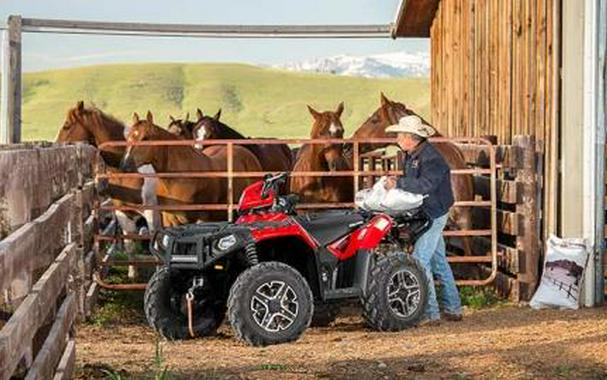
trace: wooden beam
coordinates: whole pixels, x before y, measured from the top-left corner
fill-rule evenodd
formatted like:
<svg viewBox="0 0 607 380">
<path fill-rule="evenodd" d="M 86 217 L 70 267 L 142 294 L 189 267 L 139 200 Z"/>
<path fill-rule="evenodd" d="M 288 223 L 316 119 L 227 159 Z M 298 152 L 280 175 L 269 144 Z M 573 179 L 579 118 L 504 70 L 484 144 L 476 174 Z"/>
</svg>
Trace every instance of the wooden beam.
<svg viewBox="0 0 607 380">
<path fill-rule="evenodd" d="M 525 265 L 519 278 L 525 285 L 521 293 L 522 299 L 529 300 L 532 296 L 538 282 L 538 278 L 540 261 L 540 255 L 538 235 L 537 194 L 536 164 L 535 149 L 535 138 L 527 136 L 515 136 L 513 143 L 521 148 L 523 160 L 523 168 L 518 171 L 516 179 L 522 183 L 522 200 L 516 207 L 517 213 L 521 214 L 523 225 L 521 227 L 523 234 L 517 237 L 517 248 L 523 252 L 525 257 Z"/>
<path fill-rule="evenodd" d="M 440 0 L 401 0 L 392 34 L 393 38 L 404 37 L 430 37 L 430 28 L 434 19 L 434 16 L 439 4 Z"/>
<path fill-rule="evenodd" d="M 74 371 L 76 355 L 76 349 L 75 340 L 71 338 L 68 342 L 62 357 L 56 369 L 55 375 L 53 380 L 68 380 L 72 378 L 73 371 Z"/>
<path fill-rule="evenodd" d="M 77 312 L 76 298 L 73 293 L 67 296 L 58 312 L 52 327 L 42 347 L 38 353 L 31 367 L 27 373 L 25 380 L 46 379 L 50 379 L 53 375 L 62 355 L 67 343 L 67 336 L 75 319 Z"/>
<path fill-rule="evenodd" d="M 70 219 L 71 209 L 74 203 L 75 197 L 73 193 L 65 196 L 55 203 L 43 214 L 11 234 L 0 242 L 0 267 L 2 275 L 0 279 L 0 290 L 7 289 L 20 273 L 27 273 L 31 274 L 36 270 L 47 267 L 54 259 L 57 252 L 61 250 L 64 232 L 67 228 L 67 223 Z"/>
<path fill-rule="evenodd" d="M 497 201 L 501 203 L 516 204 L 521 201 L 522 188 L 521 183 L 513 180 L 507 180 L 499 179 L 496 181 L 497 191 Z M 474 176 L 474 188 L 475 194 L 482 196 L 483 199 L 490 199 L 490 178 L 486 176 Z"/>
<path fill-rule="evenodd" d="M 71 269 L 70 263 L 77 250 L 74 242 L 65 248 L 32 289 L 32 293 L 27 296 L 0 332 L 0 379 L 10 378 L 24 354 L 31 347 L 31 342 L 37 331 L 44 323 L 48 314 L 57 301 L 57 297 L 66 290 L 66 282 Z"/>
<path fill-rule="evenodd" d="M 21 139 L 21 85 L 22 87 L 21 66 L 22 59 L 21 52 L 21 43 L 22 21 L 21 16 L 10 15 L 7 21 L 7 29 L 3 33 L 3 65 L 2 70 L 3 74 L 1 86 L 0 104 L 0 114 L 3 118 L 0 122 L 0 144 L 20 143 Z"/>
</svg>

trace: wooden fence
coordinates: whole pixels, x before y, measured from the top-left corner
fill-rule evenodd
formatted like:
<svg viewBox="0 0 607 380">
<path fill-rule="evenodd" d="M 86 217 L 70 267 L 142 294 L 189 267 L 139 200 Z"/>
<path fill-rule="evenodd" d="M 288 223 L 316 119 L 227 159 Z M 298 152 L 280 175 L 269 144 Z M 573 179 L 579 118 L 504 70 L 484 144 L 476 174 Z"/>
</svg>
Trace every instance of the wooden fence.
<svg viewBox="0 0 607 380">
<path fill-rule="evenodd" d="M 4 296 L 0 303 L 0 380 L 13 377 L 31 379 L 70 379 L 75 360 L 74 321 L 88 314 L 95 295 L 95 286 L 90 282 L 93 262 L 92 245 L 95 220 L 90 211 L 95 190 L 89 176 L 95 150 L 87 146 L 62 146 L 43 144 L 21 144 L 0 148 L 0 169 L 3 179 L 0 189 L 0 197 L 6 206 L 0 213 L 6 236 L 0 243 L 0 288 Z"/>
<path fill-rule="evenodd" d="M 541 177 L 542 159 L 542 143 L 529 136 L 514 136 L 512 145 L 498 145 L 496 155 L 498 166 L 497 194 L 498 264 L 499 272 L 494 285 L 501 295 L 514 301 L 529 300 L 533 294 L 538 283 L 542 260 L 541 227 L 541 210 L 543 193 Z M 460 146 L 467 162 L 475 165 L 488 166 L 486 147 L 470 145 Z M 488 198 L 489 182 L 487 176 L 475 176 L 475 197 L 484 199 Z M 491 243 L 485 237 L 475 237 L 473 246 L 477 253 L 486 252 Z M 477 209 L 473 217 L 475 228 L 481 228 L 488 224 L 488 215 Z"/>
</svg>

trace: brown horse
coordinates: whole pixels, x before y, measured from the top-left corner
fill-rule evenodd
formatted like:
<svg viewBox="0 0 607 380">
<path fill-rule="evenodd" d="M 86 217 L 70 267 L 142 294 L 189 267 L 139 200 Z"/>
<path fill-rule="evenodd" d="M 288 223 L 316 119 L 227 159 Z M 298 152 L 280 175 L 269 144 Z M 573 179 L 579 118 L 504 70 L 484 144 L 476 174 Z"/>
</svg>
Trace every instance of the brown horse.
<svg viewBox="0 0 607 380">
<path fill-rule="evenodd" d="M 189 140 L 193 139 L 193 129 L 196 124 L 195 122 L 189 120 L 189 113 L 187 113 L 185 119 L 177 119 L 172 116 L 169 116 L 170 122 L 166 129 L 170 132 L 184 139 Z"/>
<path fill-rule="evenodd" d="M 85 141 L 96 147 L 106 142 L 115 141 L 125 141 L 125 127 L 123 123 L 95 108 L 86 108 L 83 102 L 79 101 L 76 106 L 68 111 L 65 122 L 58 134 L 56 142 L 70 142 Z M 103 195 L 109 195 L 116 205 L 131 204 L 155 204 L 154 199 L 142 199 L 150 195 L 148 191 L 141 192 L 145 182 L 140 178 L 113 178 L 108 181 L 109 185 Z M 107 166 L 107 172 L 118 172 L 120 163 L 125 151 L 125 146 L 110 146 L 102 149 L 100 154 Z"/>
<path fill-rule="evenodd" d="M 202 149 L 204 141 L 215 139 L 221 139 L 244 140 L 248 139 L 237 131 L 220 121 L 221 113 L 221 109 L 213 116 L 204 115 L 200 109 L 197 109 L 197 121 L 193 129 L 194 138 L 199 142 L 195 148 Z M 290 171 L 293 163 L 291 152 L 289 148 L 286 144 L 256 144 L 254 145 L 242 145 L 251 151 L 258 159 L 264 171 L 271 172 Z M 204 145 L 210 145 L 205 142 Z"/>
<path fill-rule="evenodd" d="M 153 166 L 156 172 L 187 172 L 210 171 L 225 171 L 227 164 L 227 148 L 223 146 L 215 146 L 212 152 L 206 150 L 202 152 L 189 146 L 153 146 L 129 145 L 121 164 L 121 169 L 131 171 L 140 166 L 148 164 Z M 225 203 L 227 199 L 227 180 L 218 178 L 159 178 L 159 183 L 157 191 L 159 203 L 163 205 L 180 205 Z M 155 125 L 153 121 L 153 116 L 149 110 L 146 119 L 140 120 L 138 114 L 134 114 L 133 124 L 127 137 L 127 141 L 131 143 L 147 140 L 178 140 L 177 136 Z M 202 220 L 226 220 L 225 212 L 199 211 L 162 211 L 163 227 L 196 222 Z M 235 172 L 243 172 L 262 171 L 259 162 L 250 151 L 235 145 L 233 152 L 233 167 Z M 244 188 L 256 179 L 233 179 L 234 199 L 236 201 Z"/>
<path fill-rule="evenodd" d="M 381 92 L 381 106 L 357 129 L 352 137 L 358 139 L 391 137 L 384 130 L 389 126 L 398 123 L 400 118 L 407 115 L 418 115 L 413 111 L 401 103 L 390 100 Z M 451 181 L 454 194 L 456 201 L 470 201 L 474 199 L 474 188 L 472 175 L 466 174 L 464 175 L 458 174 L 456 175 L 451 175 Z M 433 144 L 444 157 L 451 169 L 463 169 L 467 168 L 464 156 L 456 145 L 450 142 L 438 142 Z M 472 224 L 471 208 L 467 207 L 454 207 L 451 213 L 451 222 L 461 229 L 472 229 Z M 361 144 L 360 149 L 361 153 L 368 152 L 386 146 L 386 144 Z M 464 238 L 463 241 L 465 253 L 468 255 L 472 253 L 470 242 L 468 238 Z M 443 137 L 440 133 L 436 131 L 435 137 Z M 422 118 L 423 122 L 428 125 L 430 124 Z"/>
<path fill-rule="evenodd" d="M 75 107 L 68 110 L 65 122 L 59 131 L 56 142 L 70 142 L 85 141 L 96 147 L 106 142 L 113 141 L 125 141 L 124 133 L 125 129 L 123 123 L 94 107 L 90 108 L 85 107 L 83 101 L 79 101 Z M 114 178 L 99 183 L 106 185 L 99 194 L 109 196 L 115 206 L 144 204 L 145 205 L 156 205 L 156 179 L 152 178 Z M 115 215 L 122 229 L 125 234 L 133 234 L 137 232 L 137 219 L 144 217 L 150 230 L 154 230 L 158 225 L 157 213 L 150 210 L 141 213 L 129 211 L 116 211 Z M 119 172 L 120 161 L 125 151 L 125 146 L 110 146 L 102 149 L 100 154 L 107 166 L 106 172 Z M 126 252 L 134 251 L 133 241 L 125 240 Z M 136 274 L 135 267 L 129 266 L 129 277 L 134 278 Z"/>
<path fill-rule="evenodd" d="M 291 180 L 290 191 L 300 195 L 302 201 L 310 203 L 335 202 L 348 202 L 353 200 L 353 179 L 349 177 L 299 177 L 293 176 Z M 299 151 L 292 172 L 318 171 L 323 172 L 348 171 L 352 169 L 345 156 L 342 144 L 304 144 Z M 308 106 L 310 112 L 315 120 L 311 130 L 311 137 L 315 139 L 324 138 L 343 138 L 343 127 L 340 120 L 340 116 L 343 110 L 343 103 L 340 103 L 336 111 L 318 112 Z"/>
</svg>

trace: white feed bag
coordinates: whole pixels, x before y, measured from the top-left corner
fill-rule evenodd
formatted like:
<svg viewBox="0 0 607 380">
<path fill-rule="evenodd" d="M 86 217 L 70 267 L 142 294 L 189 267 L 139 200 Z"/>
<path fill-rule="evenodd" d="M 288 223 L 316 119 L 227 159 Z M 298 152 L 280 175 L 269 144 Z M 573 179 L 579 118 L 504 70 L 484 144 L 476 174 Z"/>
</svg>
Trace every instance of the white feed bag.
<svg viewBox="0 0 607 380">
<path fill-rule="evenodd" d="M 557 308 L 578 309 L 580 292 L 584 271 L 587 261 L 588 253 L 584 239 L 561 239 L 551 234 L 547 242 L 546 254 L 543 272 L 540 284 L 533 297 L 530 302 L 530 306 L 535 309 L 548 308 Z"/>
<path fill-rule="evenodd" d="M 385 209 L 396 213 L 405 211 L 413 209 L 419 207 L 423 204 L 424 196 L 419 194 L 415 194 L 405 191 L 401 189 L 392 189 L 387 192 L 382 201 L 381 205 Z"/>
<path fill-rule="evenodd" d="M 355 202 L 358 207 L 369 211 L 384 212 L 391 214 L 396 214 L 422 206 L 424 195 L 415 194 L 399 189 L 386 190 L 385 185 L 387 178 L 382 176 L 374 185 L 372 189 L 366 189 L 358 191 L 355 196 Z"/>
</svg>

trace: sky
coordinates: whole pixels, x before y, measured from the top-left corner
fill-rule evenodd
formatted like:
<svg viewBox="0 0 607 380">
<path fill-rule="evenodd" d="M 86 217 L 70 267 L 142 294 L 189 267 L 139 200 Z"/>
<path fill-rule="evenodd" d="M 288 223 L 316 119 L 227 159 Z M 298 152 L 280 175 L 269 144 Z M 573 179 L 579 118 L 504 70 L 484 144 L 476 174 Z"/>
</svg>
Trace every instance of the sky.
<svg viewBox="0 0 607 380">
<path fill-rule="evenodd" d="M 364 55 L 399 51 L 416 52 L 428 52 L 430 42 L 426 39 L 307 39 L 218 39 L 73 35 L 24 33 L 22 47 L 23 71 L 36 71 L 99 64 L 133 62 L 236 62 L 271 65 L 343 54 Z M 225 0 L 172 0 L 168 1 L 150 0 L 0 0 L 0 18 L 5 21 L 10 14 L 19 14 L 23 17 L 107 21 L 201 24 L 386 24 L 394 21 L 399 0 Z"/>
</svg>

